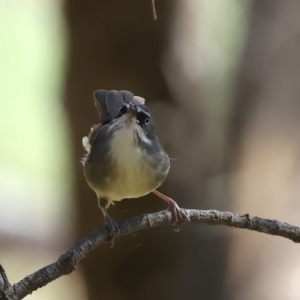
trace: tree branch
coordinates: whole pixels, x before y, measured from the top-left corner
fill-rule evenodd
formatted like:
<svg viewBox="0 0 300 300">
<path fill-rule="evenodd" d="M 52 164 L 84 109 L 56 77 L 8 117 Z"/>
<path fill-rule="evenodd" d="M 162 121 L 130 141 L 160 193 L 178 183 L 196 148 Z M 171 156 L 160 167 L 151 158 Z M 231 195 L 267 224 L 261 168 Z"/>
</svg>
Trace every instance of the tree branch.
<svg viewBox="0 0 300 300">
<path fill-rule="evenodd" d="M 106 228 L 103 228 L 91 233 L 70 249 L 55 262 L 45 267 L 26 277 L 14 285 L 10 285 L 6 277 L 4 269 L 0 266 L 0 300 L 18 300 L 22 299 L 29 294 L 53 281 L 61 276 L 69 274 L 76 269 L 77 264 L 83 258 L 92 250 L 100 244 L 107 241 L 108 235 Z M 252 230 L 282 237 L 287 238 L 297 243 L 300 242 L 300 227 L 295 226 L 275 220 L 265 219 L 257 217 L 252 217 L 248 214 L 240 215 L 229 212 L 222 212 L 214 210 L 200 210 L 184 209 L 185 213 L 189 216 L 190 222 L 197 223 L 202 223 L 214 225 L 221 225 Z M 168 211 L 163 211 L 155 213 L 143 215 L 118 223 L 121 232 L 116 236 L 122 236 L 144 229 L 154 227 L 167 226 L 172 224 L 172 214 Z"/>
</svg>

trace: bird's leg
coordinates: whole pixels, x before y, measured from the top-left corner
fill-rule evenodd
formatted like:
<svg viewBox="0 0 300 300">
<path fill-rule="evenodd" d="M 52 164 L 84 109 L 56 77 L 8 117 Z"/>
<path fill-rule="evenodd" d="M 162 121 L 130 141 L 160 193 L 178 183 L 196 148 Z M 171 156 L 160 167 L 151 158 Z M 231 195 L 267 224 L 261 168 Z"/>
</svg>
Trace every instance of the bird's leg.
<svg viewBox="0 0 300 300">
<path fill-rule="evenodd" d="M 120 232 L 120 229 L 117 223 L 112 220 L 112 219 L 107 212 L 107 208 L 109 207 L 109 202 L 105 199 L 100 198 L 99 200 L 98 198 L 98 205 L 102 212 L 104 217 L 105 225 L 108 231 L 109 235 L 108 240 L 112 242 L 112 246 L 113 248 L 114 241 L 116 234 Z"/>
<path fill-rule="evenodd" d="M 154 190 L 153 193 L 165 201 L 169 204 L 168 210 L 171 211 L 173 217 L 173 221 L 177 224 L 177 229 L 180 229 L 182 224 L 183 223 L 190 220 L 188 216 L 186 214 L 178 205 L 174 200 L 167 196 L 156 190 Z"/>
</svg>

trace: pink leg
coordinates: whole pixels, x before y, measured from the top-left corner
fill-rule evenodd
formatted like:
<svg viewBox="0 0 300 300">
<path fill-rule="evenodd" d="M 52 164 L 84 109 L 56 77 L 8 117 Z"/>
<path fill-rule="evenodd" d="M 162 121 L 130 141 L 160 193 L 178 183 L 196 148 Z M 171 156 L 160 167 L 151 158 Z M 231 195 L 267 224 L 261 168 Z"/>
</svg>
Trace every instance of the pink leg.
<svg viewBox="0 0 300 300">
<path fill-rule="evenodd" d="M 190 220 L 188 216 L 186 214 L 178 205 L 174 200 L 167 196 L 156 190 L 154 190 L 153 193 L 165 201 L 169 204 L 168 210 L 172 212 L 173 217 L 173 221 L 177 224 L 178 228 L 181 228 L 181 224 L 185 222 Z"/>
<path fill-rule="evenodd" d="M 98 205 L 102 212 L 104 217 L 105 225 L 108 231 L 109 237 L 108 235 L 108 240 L 112 242 L 111 248 L 113 248 L 114 243 L 115 235 L 120 232 L 120 228 L 119 228 L 117 223 L 111 219 L 111 218 L 107 212 L 107 209 L 109 205 L 109 203 L 107 200 L 103 199 L 98 199 Z"/>
</svg>

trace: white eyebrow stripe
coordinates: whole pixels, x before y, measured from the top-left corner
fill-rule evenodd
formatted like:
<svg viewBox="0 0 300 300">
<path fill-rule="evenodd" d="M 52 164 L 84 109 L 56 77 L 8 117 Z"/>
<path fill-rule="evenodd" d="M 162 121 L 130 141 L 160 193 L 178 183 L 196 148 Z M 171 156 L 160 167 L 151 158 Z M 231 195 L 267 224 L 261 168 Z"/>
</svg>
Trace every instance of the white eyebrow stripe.
<svg viewBox="0 0 300 300">
<path fill-rule="evenodd" d="M 138 106 L 136 106 L 137 113 L 144 113 L 142 114 L 147 115 L 148 118 L 152 118 L 151 117 L 150 113 L 146 111 L 142 108 Z"/>
</svg>

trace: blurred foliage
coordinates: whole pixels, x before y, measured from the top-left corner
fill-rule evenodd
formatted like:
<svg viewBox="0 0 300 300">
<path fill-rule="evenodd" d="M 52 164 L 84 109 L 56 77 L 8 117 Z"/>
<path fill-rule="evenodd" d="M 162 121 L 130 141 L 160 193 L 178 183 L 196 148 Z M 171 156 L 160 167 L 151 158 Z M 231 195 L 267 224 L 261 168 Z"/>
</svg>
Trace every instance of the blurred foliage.
<svg viewBox="0 0 300 300">
<path fill-rule="evenodd" d="M 61 6 L 58 1 L 36 0 L 29 1 L 15 0 L 0 0 L 0 91 L 1 95 L 0 128 L 1 145 L 0 150 L 0 236 L 1 262 L 5 267 L 10 280 L 13 283 L 42 267 L 56 260 L 61 252 L 67 249 L 70 239 L 70 227 L 72 222 L 70 189 L 73 179 L 70 171 L 68 126 L 62 104 L 62 97 L 66 64 L 65 60 L 66 36 Z M 74 299 L 75 295 L 84 300 L 78 274 L 66 277 L 31 295 L 27 299 L 53 299 L 60 295 L 61 299 Z M 76 281 L 76 288 L 72 287 Z"/>
<path fill-rule="evenodd" d="M 11 1 L 1 0 L 0 5 L 0 60 L 1 66 L 0 71 L 1 93 L 0 128 L 0 133 L 3 145 L 0 150 L 0 163 L 1 167 L 13 169 L 17 172 L 22 172 L 24 176 L 34 176 L 38 180 L 52 181 L 56 188 L 67 190 L 70 184 L 64 180 L 66 173 L 67 150 L 69 146 L 64 117 L 61 104 L 62 85 L 65 67 L 64 59 L 65 47 L 65 35 L 61 9 L 58 3 L 49 1 L 21 1 L 15 0 Z"/>
</svg>

